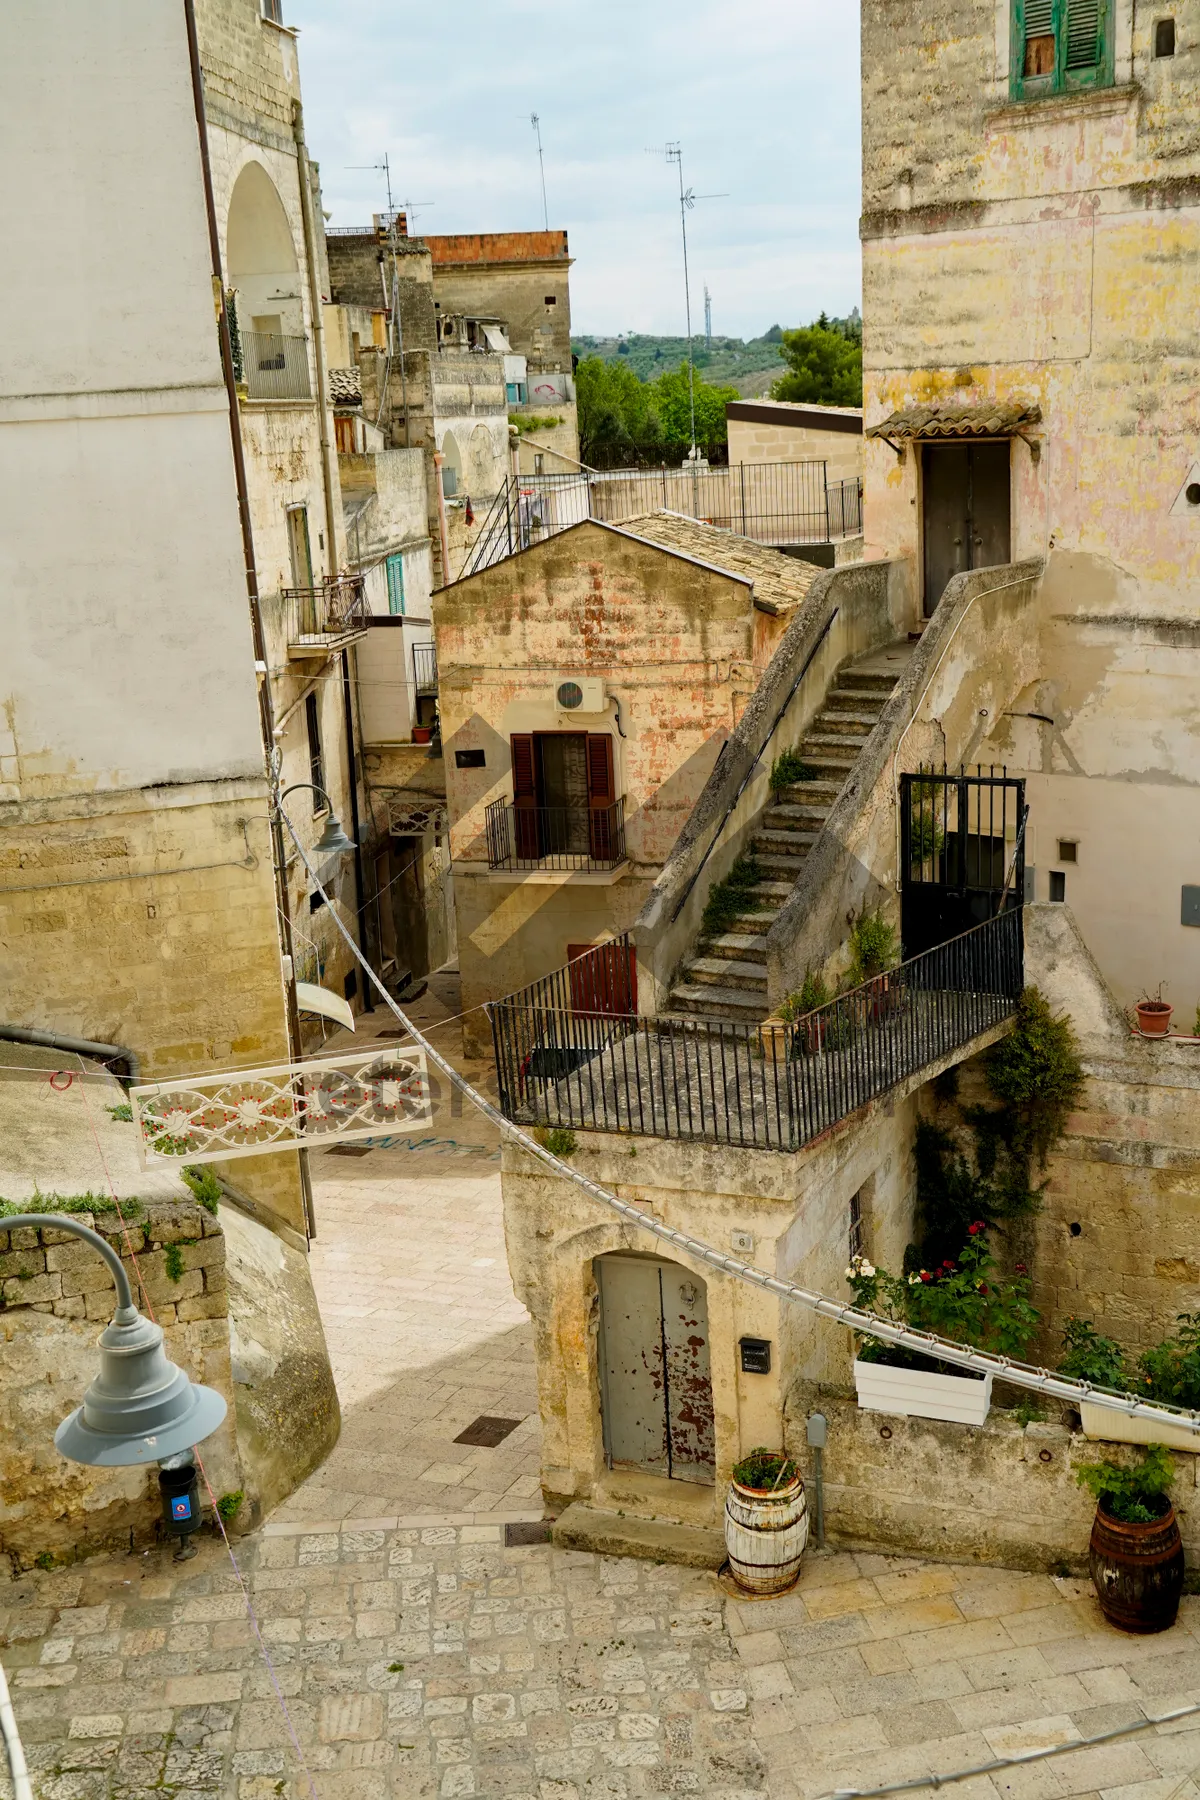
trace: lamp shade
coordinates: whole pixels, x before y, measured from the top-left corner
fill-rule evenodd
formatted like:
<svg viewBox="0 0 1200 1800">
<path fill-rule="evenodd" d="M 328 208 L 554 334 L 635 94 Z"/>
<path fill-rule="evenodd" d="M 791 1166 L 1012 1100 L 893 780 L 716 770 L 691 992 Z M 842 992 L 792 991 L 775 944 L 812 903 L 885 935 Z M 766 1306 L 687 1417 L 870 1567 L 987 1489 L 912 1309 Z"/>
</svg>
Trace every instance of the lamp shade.
<svg viewBox="0 0 1200 1800">
<path fill-rule="evenodd" d="M 343 853 L 354 850 L 355 844 L 345 833 L 336 815 L 330 812 L 324 829 L 320 838 L 314 847 L 314 853 L 323 855 Z"/>
<path fill-rule="evenodd" d="M 138 1314 L 120 1323 L 120 1312 L 99 1338 L 101 1369 L 86 1392 L 82 1405 L 62 1421 L 55 1434 L 55 1444 L 64 1457 L 83 1464 L 110 1467 L 157 1463 L 204 1440 L 221 1424 L 228 1408 L 225 1399 L 214 1390 L 194 1382 L 165 1355 L 162 1328 Z"/>
</svg>

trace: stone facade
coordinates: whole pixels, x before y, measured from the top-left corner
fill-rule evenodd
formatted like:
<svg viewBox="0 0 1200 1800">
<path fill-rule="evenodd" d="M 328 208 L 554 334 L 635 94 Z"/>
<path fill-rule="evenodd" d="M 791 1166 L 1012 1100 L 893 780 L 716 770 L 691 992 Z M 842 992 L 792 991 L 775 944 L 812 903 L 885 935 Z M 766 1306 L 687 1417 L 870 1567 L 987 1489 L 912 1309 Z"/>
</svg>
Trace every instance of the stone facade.
<svg viewBox="0 0 1200 1800">
<path fill-rule="evenodd" d="M 726 407 L 729 464 L 805 461 L 824 461 L 829 484 L 861 479 L 863 456 L 861 409 L 840 408 L 767 400 L 730 402 Z"/>
</svg>

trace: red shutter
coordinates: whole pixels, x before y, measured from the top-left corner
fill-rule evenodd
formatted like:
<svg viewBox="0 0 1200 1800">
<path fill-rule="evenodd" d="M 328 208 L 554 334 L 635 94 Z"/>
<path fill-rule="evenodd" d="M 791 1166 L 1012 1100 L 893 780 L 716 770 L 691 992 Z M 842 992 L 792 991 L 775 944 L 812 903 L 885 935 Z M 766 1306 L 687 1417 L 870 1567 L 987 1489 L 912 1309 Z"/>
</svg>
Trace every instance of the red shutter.
<svg viewBox="0 0 1200 1800">
<path fill-rule="evenodd" d="M 612 860 L 613 830 L 612 807 L 615 799 L 612 737 L 608 734 L 589 734 L 587 740 L 590 855 L 595 862 Z"/>
<path fill-rule="evenodd" d="M 516 853 L 521 860 L 536 860 L 539 854 L 538 840 L 537 789 L 533 734 L 513 734 L 510 740 L 515 821 Z"/>
<path fill-rule="evenodd" d="M 595 947 L 584 945 L 568 945 L 567 952 L 572 1011 L 577 1014 L 595 1014 L 620 1017 L 635 1015 L 637 1010 L 637 978 L 636 952 L 633 947 L 614 942 Z"/>
</svg>

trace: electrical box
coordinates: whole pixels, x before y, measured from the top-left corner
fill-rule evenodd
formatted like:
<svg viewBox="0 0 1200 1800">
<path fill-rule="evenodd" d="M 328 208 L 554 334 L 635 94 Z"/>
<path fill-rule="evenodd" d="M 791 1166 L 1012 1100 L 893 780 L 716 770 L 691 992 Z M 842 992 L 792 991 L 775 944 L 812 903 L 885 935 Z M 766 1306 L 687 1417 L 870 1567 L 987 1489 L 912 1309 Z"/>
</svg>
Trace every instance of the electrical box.
<svg viewBox="0 0 1200 1800">
<path fill-rule="evenodd" d="M 741 1372 L 768 1375 L 771 1370 L 771 1341 L 748 1337 L 742 1337 L 739 1342 Z"/>
<path fill-rule="evenodd" d="M 575 715 L 597 715 L 604 712 L 606 704 L 605 683 L 600 677 L 565 677 L 556 685 L 555 696 L 556 709 L 560 714 Z"/>
<path fill-rule="evenodd" d="M 1200 926 L 1200 886 L 1186 885 L 1182 887 L 1181 914 L 1181 925 L 1195 927 Z"/>
</svg>

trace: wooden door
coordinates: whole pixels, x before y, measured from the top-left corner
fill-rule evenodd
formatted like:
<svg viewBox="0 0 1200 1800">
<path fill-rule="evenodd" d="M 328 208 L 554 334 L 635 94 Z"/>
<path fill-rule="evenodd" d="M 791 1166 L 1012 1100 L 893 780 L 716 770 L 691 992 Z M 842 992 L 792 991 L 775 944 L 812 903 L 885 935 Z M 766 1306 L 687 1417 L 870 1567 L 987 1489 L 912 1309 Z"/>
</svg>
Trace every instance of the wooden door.
<svg viewBox="0 0 1200 1800">
<path fill-rule="evenodd" d="M 715 1444 L 705 1283 L 685 1268 L 672 1262 L 617 1253 L 596 1260 L 601 1297 L 601 1379 L 606 1453 L 610 1464 L 631 1466 L 682 1481 L 711 1485 L 715 1470 Z"/>
<path fill-rule="evenodd" d="M 636 951 L 632 945 L 611 942 L 597 946 L 582 944 L 567 944 L 567 958 L 572 1010 L 577 1013 L 593 1013 L 619 1017 L 633 1016 L 637 1010 L 637 974 Z"/>
<path fill-rule="evenodd" d="M 609 734 L 589 734 L 587 741 L 587 791 L 589 818 L 589 854 L 593 861 L 612 862 L 614 854 L 613 804 L 615 799 L 614 778 L 613 741 Z"/>
<path fill-rule="evenodd" d="M 1011 554 L 1010 442 L 1006 441 L 971 444 L 925 444 L 922 456 L 922 508 L 925 616 L 930 617 L 952 577 L 964 571 L 1007 563 Z"/>
</svg>

